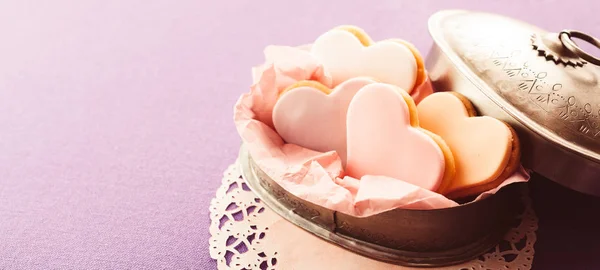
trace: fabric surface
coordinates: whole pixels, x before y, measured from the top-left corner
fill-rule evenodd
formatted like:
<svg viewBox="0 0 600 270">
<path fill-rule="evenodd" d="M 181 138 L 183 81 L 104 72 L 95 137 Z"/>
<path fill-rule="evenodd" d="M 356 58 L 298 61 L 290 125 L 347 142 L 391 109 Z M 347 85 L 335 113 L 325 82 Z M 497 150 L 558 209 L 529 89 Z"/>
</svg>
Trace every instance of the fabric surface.
<svg viewBox="0 0 600 270">
<path fill-rule="evenodd" d="M 438 9 L 457 8 L 496 12 L 524 20 L 551 30 L 575 28 L 600 37 L 600 1 L 341 1 L 303 1 L 113 0 L 58 0 L 50 1 L 4 0 L 0 2 L 0 269 L 214 269 L 216 265 L 208 255 L 208 206 L 227 166 L 235 160 L 240 142 L 232 121 L 233 104 L 242 93 L 248 91 L 251 80 L 250 68 L 263 60 L 262 50 L 267 44 L 294 45 L 308 43 L 321 33 L 338 24 L 355 24 L 364 28 L 376 39 L 399 37 L 412 41 L 425 55 L 432 42 L 427 31 L 427 18 Z M 545 181 L 534 182 L 534 203 L 541 222 L 533 269 L 566 269 L 592 269 L 600 267 L 600 236 L 597 232 L 598 222 L 590 219 L 590 213 L 600 212 L 600 199 L 577 195 Z M 571 202 L 561 202 L 559 198 L 569 198 Z"/>
</svg>

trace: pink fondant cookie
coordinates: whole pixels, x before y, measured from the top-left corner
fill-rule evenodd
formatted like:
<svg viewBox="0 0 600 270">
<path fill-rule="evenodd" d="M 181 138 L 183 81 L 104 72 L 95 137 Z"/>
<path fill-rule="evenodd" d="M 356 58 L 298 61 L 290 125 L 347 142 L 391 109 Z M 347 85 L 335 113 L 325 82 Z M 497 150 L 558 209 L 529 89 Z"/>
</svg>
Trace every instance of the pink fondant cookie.
<svg viewBox="0 0 600 270">
<path fill-rule="evenodd" d="M 475 117 L 475 110 L 470 102 L 460 94 L 453 92 L 439 92 L 430 95 L 421 101 L 417 107 L 421 127 L 441 136 L 448 144 L 454 156 L 456 164 L 456 174 L 454 180 L 447 186 L 441 188 L 440 192 L 450 198 L 461 198 L 473 196 L 496 187 L 518 168 L 520 153 L 518 138 L 513 129 L 502 121 L 486 116 Z"/>
<path fill-rule="evenodd" d="M 380 83 L 374 83 L 363 87 L 354 97 L 349 106 L 347 114 L 347 159 L 346 174 L 359 179 L 363 176 L 368 175 L 386 176 L 399 179 L 426 189 L 436 191 L 443 183 L 452 180 L 454 172 L 454 164 L 452 154 L 441 138 L 431 134 L 418 127 L 418 119 L 414 102 L 406 92 L 392 85 Z"/>
<path fill-rule="evenodd" d="M 375 82 L 367 78 L 353 78 L 342 83 L 332 90 L 318 82 L 310 81 L 301 81 L 285 89 L 273 109 L 273 120 L 275 129 L 285 142 L 294 144 L 317 151 L 324 152 L 335 150 L 345 165 L 346 155 L 346 113 L 350 102 L 356 93 L 364 86 Z"/>
<path fill-rule="evenodd" d="M 380 82 L 396 85 L 410 93 L 424 76 L 419 73 L 419 64 L 413 53 L 414 48 L 408 47 L 405 43 L 391 40 L 374 42 L 359 28 L 351 26 L 346 26 L 333 29 L 318 37 L 311 47 L 311 53 L 323 64 L 325 71 L 331 75 L 334 85 L 337 85 L 351 78 L 363 76 L 370 77 Z"/>
<path fill-rule="evenodd" d="M 410 50 L 414 57 L 417 65 L 417 76 L 415 86 L 416 87 L 420 85 L 425 81 L 427 76 L 424 64 L 424 61 L 420 53 L 416 47 L 411 43 L 405 40 L 401 39 L 389 39 L 385 41 L 391 41 L 399 43 L 404 45 Z M 368 46 L 375 43 L 366 32 L 362 29 L 358 27 L 350 25 L 343 25 L 335 28 L 335 29 L 344 30 L 349 32 L 353 34 L 360 41 L 363 46 Z M 411 90 L 406 92 L 408 92 L 412 94 Z"/>
</svg>

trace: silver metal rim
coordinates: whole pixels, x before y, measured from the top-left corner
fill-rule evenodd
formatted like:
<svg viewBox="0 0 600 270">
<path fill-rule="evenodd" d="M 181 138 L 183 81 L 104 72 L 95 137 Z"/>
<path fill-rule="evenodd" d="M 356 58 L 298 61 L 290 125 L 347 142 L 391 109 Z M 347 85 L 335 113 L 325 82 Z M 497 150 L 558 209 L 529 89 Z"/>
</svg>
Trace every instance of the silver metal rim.
<svg viewBox="0 0 600 270">
<path fill-rule="evenodd" d="M 410 267 L 422 267 L 426 268 L 450 266 L 466 262 L 477 258 L 480 254 L 473 251 L 483 248 L 473 246 L 468 254 L 454 254 L 450 252 L 431 253 L 431 254 L 422 253 L 392 249 L 349 237 L 329 230 L 316 224 L 287 208 L 270 194 L 261 186 L 259 178 L 256 172 L 256 168 L 247 149 L 243 145 L 241 146 L 238 159 L 241 165 L 240 172 L 243 178 L 251 189 L 264 204 L 281 217 L 302 229 L 324 240 L 358 254 L 369 258 L 388 263 Z M 491 240 L 499 237 L 490 234 L 486 239 L 483 239 L 485 247 L 483 250 L 488 250 L 494 247 L 497 243 Z M 439 259 L 433 259 L 430 257 L 436 257 Z"/>
</svg>

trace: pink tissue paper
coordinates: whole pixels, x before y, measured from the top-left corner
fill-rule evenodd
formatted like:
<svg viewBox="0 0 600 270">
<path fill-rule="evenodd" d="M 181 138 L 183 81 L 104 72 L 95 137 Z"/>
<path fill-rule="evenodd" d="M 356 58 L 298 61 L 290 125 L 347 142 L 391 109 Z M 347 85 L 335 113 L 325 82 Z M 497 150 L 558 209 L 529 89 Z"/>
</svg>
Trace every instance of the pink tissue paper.
<svg viewBox="0 0 600 270">
<path fill-rule="evenodd" d="M 273 128 L 272 111 L 280 92 L 295 82 L 302 80 L 315 80 L 331 88 L 331 79 L 320 64 L 308 51 L 309 45 L 299 47 L 269 46 L 264 50 L 266 63 L 252 69 L 253 81 L 250 93 L 243 94 L 236 103 L 234 110 L 234 122 L 245 146 L 258 166 L 284 189 L 300 198 L 332 210 L 359 217 L 365 217 L 397 208 L 422 210 L 455 207 L 458 203 L 444 196 L 397 179 L 381 176 L 365 176 L 360 179 L 344 176 L 341 160 L 335 151 L 322 153 L 292 144 L 286 144 Z M 480 200 L 493 194 L 502 188 L 513 183 L 529 181 L 529 173 L 521 167 L 515 173 L 496 188 L 480 194 L 475 200 Z M 416 103 L 434 91 L 428 79 L 427 80 L 413 91 L 412 95 Z"/>
</svg>

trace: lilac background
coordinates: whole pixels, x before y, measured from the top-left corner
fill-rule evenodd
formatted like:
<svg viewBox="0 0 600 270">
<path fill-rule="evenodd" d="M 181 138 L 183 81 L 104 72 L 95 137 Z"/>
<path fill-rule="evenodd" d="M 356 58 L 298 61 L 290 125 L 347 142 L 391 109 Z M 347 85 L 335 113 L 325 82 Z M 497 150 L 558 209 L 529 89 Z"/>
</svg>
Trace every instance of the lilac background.
<svg viewBox="0 0 600 270">
<path fill-rule="evenodd" d="M 355 24 L 364 28 L 375 38 L 400 37 L 410 40 L 425 54 L 431 43 L 426 27 L 427 19 L 436 9 L 463 8 L 496 12 L 525 20 L 552 30 L 575 28 L 600 36 L 600 2 L 596 1 L 364 1 L 229 1 L 189 0 L 170 1 L 114 0 L 63 0 L 45 1 L 1 0 L 0 5 L 0 269 L 214 269 L 215 265 L 208 253 L 208 204 L 220 182 L 223 169 L 235 160 L 240 141 L 232 123 L 232 107 L 239 95 L 249 89 L 251 67 L 261 62 L 263 46 L 273 43 L 288 45 L 307 43 L 324 31 L 339 24 Z M 533 180 L 534 195 L 540 218 L 540 228 L 535 264 L 537 269 L 554 269 L 579 261 L 568 269 L 586 269 L 599 267 L 600 238 L 596 231 L 600 223 L 589 218 L 600 211 L 600 200 L 575 194 L 545 181 Z M 564 205 L 559 198 L 568 198 L 574 202 Z"/>
</svg>

